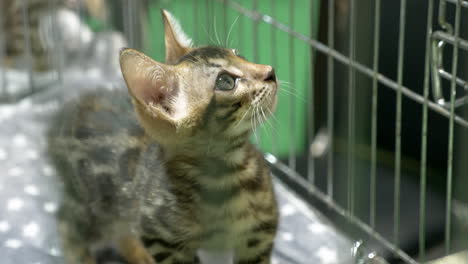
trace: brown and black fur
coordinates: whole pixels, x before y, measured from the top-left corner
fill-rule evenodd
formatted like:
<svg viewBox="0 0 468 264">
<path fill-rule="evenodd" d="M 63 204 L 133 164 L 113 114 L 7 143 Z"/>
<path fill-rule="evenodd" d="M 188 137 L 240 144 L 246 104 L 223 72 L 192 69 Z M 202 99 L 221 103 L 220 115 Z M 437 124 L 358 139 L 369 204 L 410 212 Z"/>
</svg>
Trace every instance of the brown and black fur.
<svg viewBox="0 0 468 264">
<path fill-rule="evenodd" d="M 163 10 L 166 28 L 166 64 L 159 63 L 134 50 L 126 49 L 121 52 L 121 67 L 129 91 L 98 91 L 89 93 L 68 104 L 58 116 L 50 131 L 50 152 L 65 182 L 66 189 L 64 203 L 60 212 L 61 231 L 64 236 L 65 255 L 70 263 L 87 261 L 94 264 L 93 249 L 111 246 L 130 264 L 170 263 L 200 263 L 197 252 L 201 250 L 216 252 L 232 251 L 237 264 L 269 263 L 278 221 L 278 213 L 269 170 L 261 154 L 249 141 L 255 114 L 265 111 L 273 111 L 276 103 L 277 84 L 273 69 L 269 66 L 251 63 L 240 57 L 232 50 L 211 46 L 195 48 L 185 45 L 175 31 L 172 16 Z M 233 91 L 214 90 L 217 77 L 223 72 L 240 75 Z"/>
</svg>

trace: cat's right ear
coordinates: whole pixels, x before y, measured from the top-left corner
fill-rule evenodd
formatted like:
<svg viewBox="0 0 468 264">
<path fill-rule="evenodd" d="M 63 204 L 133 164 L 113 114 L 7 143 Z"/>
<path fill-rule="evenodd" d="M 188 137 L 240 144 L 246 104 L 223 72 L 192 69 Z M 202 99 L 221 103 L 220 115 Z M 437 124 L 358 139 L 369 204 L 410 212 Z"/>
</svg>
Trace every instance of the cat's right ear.
<svg viewBox="0 0 468 264">
<path fill-rule="evenodd" d="M 137 110 L 140 110 L 142 114 L 154 120 L 161 121 L 168 124 L 177 126 L 177 117 L 181 116 L 181 110 L 177 107 L 182 104 L 180 100 L 177 76 L 177 71 L 174 66 L 160 63 L 154 60 L 142 53 L 133 49 L 126 48 L 120 51 L 120 64 L 122 73 L 130 93 L 136 101 Z"/>
<path fill-rule="evenodd" d="M 166 59 L 166 63 L 171 64 L 175 64 L 181 57 L 190 52 L 192 44 L 192 40 L 185 34 L 181 27 L 179 22 L 174 17 L 171 13 L 164 9 L 161 10 L 163 18 L 164 23 L 165 37 Z"/>
</svg>

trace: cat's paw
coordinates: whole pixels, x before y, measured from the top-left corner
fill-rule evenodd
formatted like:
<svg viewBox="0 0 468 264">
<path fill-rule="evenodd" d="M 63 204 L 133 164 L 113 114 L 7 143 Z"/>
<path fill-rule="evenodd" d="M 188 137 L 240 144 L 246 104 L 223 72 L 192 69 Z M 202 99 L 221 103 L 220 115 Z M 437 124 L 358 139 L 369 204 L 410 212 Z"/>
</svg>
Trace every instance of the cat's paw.
<svg viewBox="0 0 468 264">
<path fill-rule="evenodd" d="M 139 239 L 132 236 L 121 239 L 119 245 L 119 252 L 126 261 L 130 264 L 156 264 L 153 258 L 146 249 Z"/>
</svg>

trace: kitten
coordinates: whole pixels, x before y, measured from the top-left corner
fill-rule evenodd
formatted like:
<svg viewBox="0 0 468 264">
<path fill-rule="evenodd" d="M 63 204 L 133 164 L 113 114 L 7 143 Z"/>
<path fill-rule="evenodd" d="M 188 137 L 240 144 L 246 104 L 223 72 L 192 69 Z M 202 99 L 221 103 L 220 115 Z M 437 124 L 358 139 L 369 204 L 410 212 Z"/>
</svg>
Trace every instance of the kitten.
<svg viewBox="0 0 468 264">
<path fill-rule="evenodd" d="M 45 25 L 42 19 L 48 15 L 61 9 L 71 13 L 74 10 L 81 10 L 86 12 L 95 17 L 103 18 L 105 14 L 104 4 L 103 0 L 0 0 L 0 32 L 3 36 L 3 41 L 5 41 L 5 50 L 0 52 L 5 52 L 6 57 L 5 61 L 1 61 L 0 64 L 5 64 L 8 66 L 16 66 L 17 60 L 21 60 L 30 50 L 32 58 L 32 68 L 36 71 L 42 71 L 49 70 L 51 66 L 51 60 L 46 42 L 51 41 L 46 39 L 41 24 Z M 23 15 L 25 11 L 27 15 L 26 20 Z M 30 47 L 26 46 L 29 38 Z M 64 46 L 68 43 L 62 43 Z"/>
<path fill-rule="evenodd" d="M 64 238 L 64 252 L 68 263 L 96 263 L 94 250 L 111 245 L 129 264 L 171 263 L 200 263 L 197 251 L 220 252 L 229 251 L 233 253 L 235 263 L 269 263 L 278 221 L 278 213 L 269 170 L 261 154 L 249 141 L 257 108 L 274 111 L 278 86 L 272 66 L 254 64 L 239 56 L 235 50 L 212 46 L 194 48 L 178 23 L 169 12 L 162 10 L 165 29 L 166 63 L 160 63 L 133 49 L 123 49 L 120 53 L 121 68 L 129 92 L 100 90 L 83 95 L 76 101 L 67 104 L 51 127 L 49 138 L 50 153 L 65 183 L 64 201 L 59 214 L 60 228 Z"/>
</svg>

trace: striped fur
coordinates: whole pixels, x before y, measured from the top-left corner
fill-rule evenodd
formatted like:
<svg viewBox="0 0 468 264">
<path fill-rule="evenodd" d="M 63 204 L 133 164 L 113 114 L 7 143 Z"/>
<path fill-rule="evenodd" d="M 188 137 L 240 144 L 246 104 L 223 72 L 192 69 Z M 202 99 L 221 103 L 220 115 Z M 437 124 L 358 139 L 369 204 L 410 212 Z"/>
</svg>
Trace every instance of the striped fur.
<svg viewBox="0 0 468 264">
<path fill-rule="evenodd" d="M 190 49 L 173 64 L 169 65 L 156 62 L 135 50 L 124 50 L 121 54 L 122 71 L 127 83 L 129 92 L 100 90 L 86 94 L 66 104 L 51 127 L 49 135 L 49 151 L 65 182 L 65 201 L 59 214 L 68 262 L 73 264 L 92 259 L 93 249 L 105 246 L 113 246 L 129 264 L 171 263 L 201 263 L 196 250 L 221 251 L 232 250 L 236 264 L 269 263 L 278 221 L 278 213 L 269 170 L 261 154 L 249 141 L 253 122 L 258 122 L 257 108 L 273 110 L 276 102 L 276 82 L 271 76 L 272 67 L 250 63 L 227 49 L 210 46 Z M 218 76 L 224 72 L 241 75 L 232 91 L 217 91 L 214 86 Z"/>
</svg>

